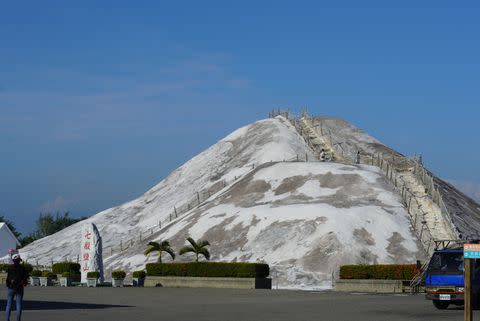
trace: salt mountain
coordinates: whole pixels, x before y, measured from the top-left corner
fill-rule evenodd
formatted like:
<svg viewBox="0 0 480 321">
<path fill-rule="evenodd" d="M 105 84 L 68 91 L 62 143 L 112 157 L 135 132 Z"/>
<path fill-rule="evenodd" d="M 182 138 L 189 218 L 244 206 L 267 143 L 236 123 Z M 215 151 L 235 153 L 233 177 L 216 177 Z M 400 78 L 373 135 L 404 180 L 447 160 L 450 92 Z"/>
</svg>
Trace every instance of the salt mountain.
<svg viewBox="0 0 480 321">
<path fill-rule="evenodd" d="M 101 212 L 85 220 L 96 224 L 103 238 L 105 275 L 109 276 L 109 271 L 120 268 L 130 271 L 144 268 L 145 263 L 156 261 L 155 254 L 147 258 L 142 254 L 148 241 L 169 240 L 175 249 L 182 247 L 187 236 L 210 241 L 213 261 L 267 262 L 271 267 L 271 274 L 279 288 L 325 289 L 331 287 L 332 274 L 344 263 L 411 263 L 424 258 L 424 251 L 411 226 L 408 213 L 399 195 L 377 167 L 330 162 L 318 162 L 310 148 L 294 127 L 284 117 L 278 116 L 239 129 L 187 162 L 139 198 L 119 206 Z M 48 265 L 53 261 L 70 260 L 76 261 L 80 252 L 80 234 L 83 221 L 33 243 L 20 250 L 25 259 L 33 263 Z M 353 139 L 382 146 L 378 141 L 348 124 Z M 192 198 L 199 203 L 190 205 Z M 178 260 L 191 260 L 188 256 Z"/>
</svg>

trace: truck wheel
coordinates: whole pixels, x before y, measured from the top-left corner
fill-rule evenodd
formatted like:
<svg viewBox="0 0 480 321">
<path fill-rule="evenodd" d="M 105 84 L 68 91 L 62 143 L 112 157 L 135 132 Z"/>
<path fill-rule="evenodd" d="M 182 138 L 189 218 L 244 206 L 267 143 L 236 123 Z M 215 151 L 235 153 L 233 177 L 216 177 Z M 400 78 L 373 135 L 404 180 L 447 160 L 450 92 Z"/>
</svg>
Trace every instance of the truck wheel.
<svg viewBox="0 0 480 321">
<path fill-rule="evenodd" d="M 434 300 L 432 301 L 434 306 L 438 309 L 442 310 L 447 309 L 450 303 L 448 301 L 444 301 Z"/>
</svg>

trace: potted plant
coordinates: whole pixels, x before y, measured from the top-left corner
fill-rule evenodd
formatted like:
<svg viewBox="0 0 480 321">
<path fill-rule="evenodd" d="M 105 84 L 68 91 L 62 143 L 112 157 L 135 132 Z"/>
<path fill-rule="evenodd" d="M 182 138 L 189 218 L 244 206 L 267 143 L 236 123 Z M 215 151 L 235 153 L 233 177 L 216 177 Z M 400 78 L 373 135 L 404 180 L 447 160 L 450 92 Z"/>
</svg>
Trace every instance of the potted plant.
<svg viewBox="0 0 480 321">
<path fill-rule="evenodd" d="M 112 272 L 112 286 L 115 287 L 123 287 L 124 283 L 124 280 L 126 276 L 126 272 L 122 270 L 117 270 Z"/>
<path fill-rule="evenodd" d="M 60 286 L 68 287 L 72 285 L 72 283 L 74 276 L 75 276 L 73 272 L 63 272 L 61 275 L 60 279 L 59 277 Z"/>
<path fill-rule="evenodd" d="M 32 272 L 30 274 L 30 282 L 31 286 L 40 286 L 40 278 L 42 275 L 42 271 L 38 270 L 32 270 Z"/>
<path fill-rule="evenodd" d="M 98 279 L 100 276 L 100 272 L 96 271 L 92 271 L 94 272 L 88 272 L 87 275 L 87 287 L 97 287 Z"/>
<path fill-rule="evenodd" d="M 133 286 L 142 287 L 144 286 L 144 282 L 146 277 L 146 272 L 142 270 L 140 271 L 134 271 L 132 275 L 133 277 Z"/>
<path fill-rule="evenodd" d="M 51 286 L 52 284 L 52 280 L 56 278 L 56 275 L 51 272 L 46 270 L 47 271 L 42 271 L 41 277 L 39 277 L 40 281 L 40 286 Z"/>
</svg>

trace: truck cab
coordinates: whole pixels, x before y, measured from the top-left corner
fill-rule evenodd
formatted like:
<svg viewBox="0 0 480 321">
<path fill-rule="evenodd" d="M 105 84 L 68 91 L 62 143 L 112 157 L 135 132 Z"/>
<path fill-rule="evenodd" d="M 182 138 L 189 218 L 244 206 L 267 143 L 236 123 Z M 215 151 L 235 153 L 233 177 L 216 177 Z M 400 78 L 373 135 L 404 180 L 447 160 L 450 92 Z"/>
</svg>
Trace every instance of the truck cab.
<svg viewBox="0 0 480 321">
<path fill-rule="evenodd" d="M 425 273 L 425 281 L 426 299 L 431 300 L 436 308 L 441 309 L 446 309 L 451 304 L 460 305 L 464 305 L 464 275 L 463 250 L 459 249 L 455 250 L 435 250 Z"/>
<path fill-rule="evenodd" d="M 432 300 L 434 306 L 438 309 L 447 309 L 450 304 L 459 306 L 464 304 L 464 262 L 463 245 L 450 248 L 436 249 L 433 254 L 427 267 L 425 273 L 425 282 L 426 300 Z M 480 263 L 474 262 L 473 265 L 472 281 L 473 303 L 476 305 L 480 288 Z"/>
</svg>

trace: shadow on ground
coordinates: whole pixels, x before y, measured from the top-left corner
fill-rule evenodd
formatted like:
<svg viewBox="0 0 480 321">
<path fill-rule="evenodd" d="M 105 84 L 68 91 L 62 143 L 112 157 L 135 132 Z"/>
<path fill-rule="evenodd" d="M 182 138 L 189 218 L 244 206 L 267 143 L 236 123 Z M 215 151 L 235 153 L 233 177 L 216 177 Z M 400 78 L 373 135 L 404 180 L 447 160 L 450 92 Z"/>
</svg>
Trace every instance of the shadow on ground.
<svg viewBox="0 0 480 321">
<path fill-rule="evenodd" d="M 80 309 L 84 309 L 88 310 L 90 309 L 94 310 L 98 309 L 121 308 L 131 307 L 133 306 L 119 305 L 100 304 L 80 303 L 70 302 L 48 301 L 23 300 L 23 310 L 63 310 Z M 6 300 L 0 300 L 0 311 L 5 311 L 6 307 Z M 15 301 L 13 306 L 15 309 Z"/>
</svg>

